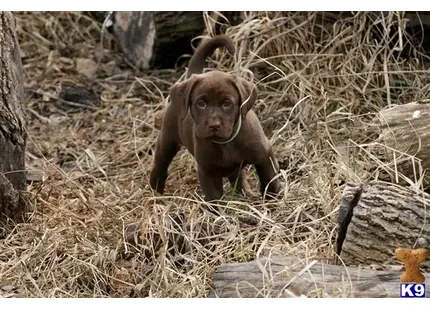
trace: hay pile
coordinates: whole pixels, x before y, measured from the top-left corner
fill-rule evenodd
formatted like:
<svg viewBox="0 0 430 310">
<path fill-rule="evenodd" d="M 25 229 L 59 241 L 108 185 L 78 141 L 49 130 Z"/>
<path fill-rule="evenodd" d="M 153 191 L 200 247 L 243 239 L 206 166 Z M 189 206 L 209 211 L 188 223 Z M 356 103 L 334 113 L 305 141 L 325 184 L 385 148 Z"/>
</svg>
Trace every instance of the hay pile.
<svg viewBox="0 0 430 310">
<path fill-rule="evenodd" d="M 404 31 L 405 21 L 401 14 L 391 13 L 387 16 L 356 13 L 340 21 L 320 13 L 247 12 L 241 25 L 225 28 L 237 44 L 238 52 L 234 59 L 218 50 L 211 62 L 220 69 L 249 76 L 249 69 L 259 83 L 259 99 L 255 108 L 280 160 L 289 162 L 282 174 L 286 184 L 284 199 L 269 203 L 254 199 L 230 202 L 222 218 L 203 212 L 199 196 L 198 182 L 193 158 L 182 150 L 172 162 L 165 198 L 150 191 L 148 180 L 153 148 L 158 131 L 154 126 L 158 113 L 164 108 L 169 86 L 183 74 L 167 70 L 149 73 L 135 72 L 125 65 L 123 57 L 112 48 L 113 40 L 109 33 L 103 34 L 103 51 L 100 45 L 102 24 L 81 13 L 56 12 L 52 13 L 17 13 L 17 21 L 28 99 L 25 105 L 28 125 L 27 164 L 30 170 L 45 180 L 28 186 L 29 196 L 36 208 L 28 222 L 5 232 L 0 244 L 1 296 L 74 297 L 201 297 L 205 296 L 213 272 L 222 263 L 249 261 L 259 255 L 280 254 L 311 258 L 332 258 L 338 201 L 343 181 L 362 181 L 373 176 L 365 169 L 368 158 L 353 151 L 339 155 L 338 147 L 367 143 L 366 131 L 373 113 L 390 104 L 399 104 L 429 97 L 430 78 L 426 72 L 426 59 L 415 49 L 409 58 L 400 58 L 396 49 L 407 47 L 407 39 L 399 40 L 399 31 Z M 99 106 L 71 107 L 59 99 L 60 85 L 67 83 L 84 86 L 100 96 Z M 123 229 L 126 223 L 142 222 L 141 242 L 136 248 L 125 243 Z M 255 192 L 257 186 L 252 168 L 249 172 Z M 213 21 L 205 15 L 208 25 Z"/>
</svg>

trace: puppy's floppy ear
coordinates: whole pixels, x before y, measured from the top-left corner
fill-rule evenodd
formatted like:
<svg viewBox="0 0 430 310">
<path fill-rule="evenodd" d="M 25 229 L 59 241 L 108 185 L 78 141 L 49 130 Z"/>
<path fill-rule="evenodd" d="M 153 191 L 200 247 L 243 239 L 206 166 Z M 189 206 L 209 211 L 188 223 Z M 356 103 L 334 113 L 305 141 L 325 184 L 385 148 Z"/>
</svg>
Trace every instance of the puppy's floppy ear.
<svg viewBox="0 0 430 310">
<path fill-rule="evenodd" d="M 187 80 L 180 83 L 176 83 L 171 87 L 170 92 L 171 103 L 174 107 L 181 119 L 185 118 L 188 112 L 191 102 L 191 97 L 192 91 L 196 85 L 198 81 L 198 76 L 194 75 Z"/>
<path fill-rule="evenodd" d="M 248 112 L 253 106 L 256 100 L 257 96 L 257 91 L 256 86 L 252 83 L 242 78 L 238 77 L 237 77 L 234 84 L 238 91 L 240 95 L 240 101 L 242 118 L 246 118 L 245 117 Z"/>
</svg>

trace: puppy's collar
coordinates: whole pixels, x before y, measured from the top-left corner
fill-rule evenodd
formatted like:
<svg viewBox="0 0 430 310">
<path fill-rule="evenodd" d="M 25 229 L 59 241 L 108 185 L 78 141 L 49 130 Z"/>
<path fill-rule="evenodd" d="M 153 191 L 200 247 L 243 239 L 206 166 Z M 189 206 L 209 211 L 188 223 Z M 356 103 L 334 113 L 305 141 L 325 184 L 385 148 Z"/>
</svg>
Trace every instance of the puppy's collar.
<svg viewBox="0 0 430 310">
<path fill-rule="evenodd" d="M 237 136 L 241 128 L 242 124 L 242 117 L 240 113 L 239 114 L 239 120 L 238 118 L 236 129 L 234 133 L 228 140 L 222 141 L 212 140 L 213 143 L 217 144 L 221 144 L 221 145 L 229 143 L 234 140 Z"/>
</svg>

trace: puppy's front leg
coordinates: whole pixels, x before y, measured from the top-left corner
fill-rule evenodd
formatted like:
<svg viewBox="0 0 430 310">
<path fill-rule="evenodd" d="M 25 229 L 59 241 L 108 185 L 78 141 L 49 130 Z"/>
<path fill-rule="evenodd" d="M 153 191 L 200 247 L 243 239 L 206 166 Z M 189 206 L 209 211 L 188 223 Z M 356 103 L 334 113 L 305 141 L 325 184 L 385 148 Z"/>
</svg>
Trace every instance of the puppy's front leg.
<svg viewBox="0 0 430 310">
<path fill-rule="evenodd" d="M 198 167 L 199 182 L 206 201 L 213 202 L 221 199 L 223 195 L 222 177 L 213 173 L 209 173 L 202 168 Z"/>
<path fill-rule="evenodd" d="M 153 167 L 150 174 L 150 182 L 151 188 L 157 191 L 161 194 L 165 193 L 164 192 L 165 184 L 168 174 L 168 168 L 175 155 L 176 155 L 180 148 L 180 145 L 174 139 L 170 139 L 170 137 L 163 137 L 161 134 L 158 139 L 154 156 L 154 162 Z"/>
<path fill-rule="evenodd" d="M 262 163 L 255 165 L 257 173 L 259 177 L 260 183 L 260 191 L 263 196 L 267 186 L 267 194 L 272 196 L 276 196 L 280 193 L 281 189 L 281 183 L 279 178 L 275 178 L 279 171 L 279 166 L 272 149 L 269 152 L 268 156 L 266 156 Z"/>
<path fill-rule="evenodd" d="M 153 167 L 150 173 L 150 187 L 162 194 L 164 193 L 165 182 L 168 175 L 168 168 L 175 155 L 177 154 L 180 148 L 179 139 L 177 135 L 177 130 L 175 120 L 172 116 L 172 111 L 168 110 L 165 115 L 160 133 L 157 139 L 154 157 Z"/>
</svg>

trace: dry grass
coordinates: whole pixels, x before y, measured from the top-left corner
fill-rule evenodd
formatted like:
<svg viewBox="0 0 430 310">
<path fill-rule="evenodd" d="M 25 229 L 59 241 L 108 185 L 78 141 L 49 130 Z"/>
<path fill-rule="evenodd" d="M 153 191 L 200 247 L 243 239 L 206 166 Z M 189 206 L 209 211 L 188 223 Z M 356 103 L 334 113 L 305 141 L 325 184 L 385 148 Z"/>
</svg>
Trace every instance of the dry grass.
<svg viewBox="0 0 430 310">
<path fill-rule="evenodd" d="M 283 199 L 270 203 L 258 200 L 230 201 L 223 216 L 217 217 L 204 211 L 201 205 L 194 161 L 187 152 L 181 151 L 172 163 L 165 196 L 161 197 L 150 190 L 147 180 L 152 159 L 152 151 L 158 131 L 154 127 L 155 114 L 164 107 L 169 87 L 181 75 L 170 71 L 136 73 L 123 65 L 122 57 L 111 49 L 113 39 L 106 33 L 104 37 L 104 52 L 100 55 L 101 25 L 80 13 L 18 13 L 17 20 L 26 83 L 31 95 L 25 105 L 28 123 L 27 164 L 30 170 L 43 170 L 48 176 L 47 180 L 29 185 L 29 195 L 36 208 L 28 222 L 7 231 L 0 243 L 1 296 L 74 297 L 126 296 L 143 297 L 205 297 L 212 274 L 220 264 L 252 260 L 256 256 L 270 253 L 312 258 L 333 258 L 335 223 L 342 181 L 363 181 L 372 177 L 364 168 L 369 158 L 356 150 L 339 155 L 338 150 L 368 142 L 367 132 L 373 113 L 390 104 L 398 104 L 429 97 L 430 82 L 424 57 L 414 50 L 415 56 L 407 60 L 399 58 L 392 47 L 403 48 L 408 43 L 398 41 L 405 24 L 402 14 L 392 13 L 385 17 L 358 12 L 340 22 L 318 13 L 247 12 L 242 24 L 225 29 L 235 40 L 239 51 L 233 59 L 221 50 L 214 55 L 212 63 L 222 70 L 254 75 L 254 81 L 259 81 L 259 99 L 255 108 L 280 160 L 289 160 L 289 166 L 282 173 L 287 185 Z M 99 108 L 66 113 L 57 102 L 60 82 L 66 81 L 83 84 L 97 91 L 102 99 Z M 142 244 L 136 248 L 124 243 L 123 228 L 127 222 L 142 222 Z M 96 79 L 88 79 L 75 71 L 76 58 L 89 58 L 97 62 L 100 58 Z M 379 27 L 382 39 L 378 41 L 371 34 Z M 207 23 L 211 24 L 210 17 L 205 15 Z"/>
</svg>

